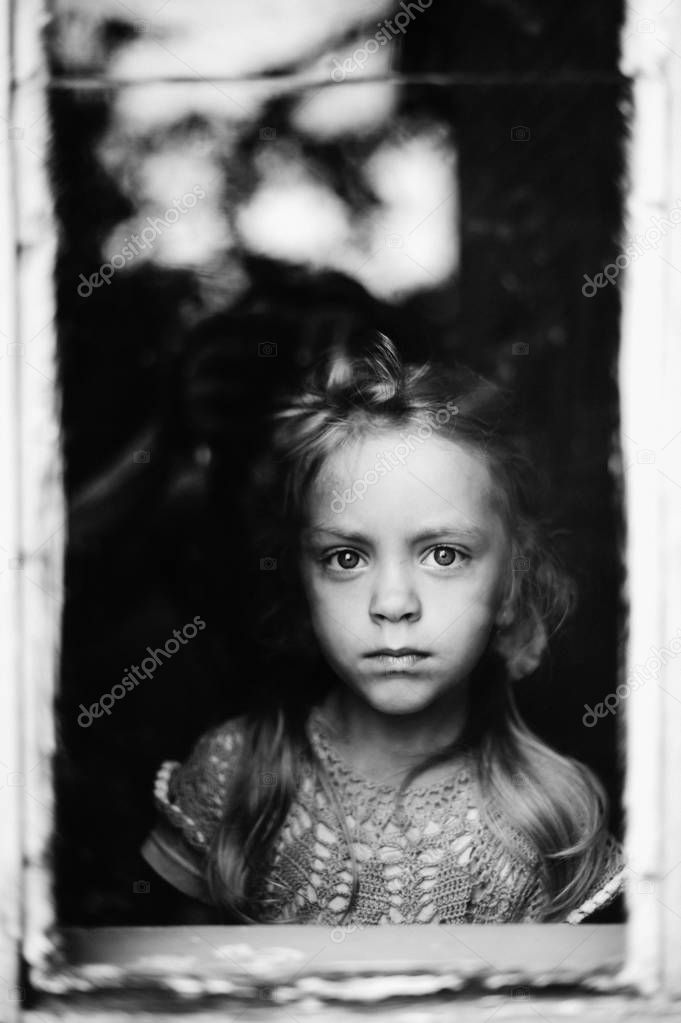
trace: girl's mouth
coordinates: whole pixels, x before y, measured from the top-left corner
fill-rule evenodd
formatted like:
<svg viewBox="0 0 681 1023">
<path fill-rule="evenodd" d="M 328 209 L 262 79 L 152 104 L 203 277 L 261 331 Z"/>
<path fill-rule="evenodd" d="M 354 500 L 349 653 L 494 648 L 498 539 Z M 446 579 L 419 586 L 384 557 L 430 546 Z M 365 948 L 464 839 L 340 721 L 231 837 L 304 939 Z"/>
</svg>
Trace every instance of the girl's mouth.
<svg viewBox="0 0 681 1023">
<path fill-rule="evenodd" d="M 406 669 L 411 668 L 428 657 L 428 653 L 421 651 L 411 650 L 409 651 L 400 651 L 396 653 L 391 653 L 380 651 L 367 655 L 370 660 L 375 662 L 383 669 L 402 671 Z"/>
</svg>

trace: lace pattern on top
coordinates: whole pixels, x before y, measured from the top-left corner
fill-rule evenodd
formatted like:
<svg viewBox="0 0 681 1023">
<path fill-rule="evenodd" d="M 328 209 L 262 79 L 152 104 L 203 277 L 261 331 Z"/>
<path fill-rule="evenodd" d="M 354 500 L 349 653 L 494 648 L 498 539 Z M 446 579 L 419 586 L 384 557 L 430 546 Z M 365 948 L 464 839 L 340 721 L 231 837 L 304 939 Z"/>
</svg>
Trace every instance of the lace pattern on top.
<svg viewBox="0 0 681 1023">
<path fill-rule="evenodd" d="M 194 848 L 204 853 L 222 819 L 230 779 L 234 773 L 243 740 L 242 719 L 232 719 L 204 734 L 196 744 L 189 758 L 182 764 L 176 761 L 164 761 L 158 772 L 155 787 L 155 805 L 181 832 L 186 841 Z"/>
<path fill-rule="evenodd" d="M 512 833 L 514 853 L 482 822 L 479 812 L 474 763 L 465 753 L 454 762 L 447 778 L 430 784 L 410 786 L 403 794 L 402 809 L 396 802 L 397 786 L 375 783 L 358 775 L 334 747 L 322 711 L 315 706 L 309 715 L 307 728 L 312 747 L 323 764 L 346 817 L 359 874 L 358 900 L 342 925 L 400 923 L 484 923 L 534 920 L 540 918 L 544 901 L 537 855 L 520 833 Z M 338 926 L 350 900 L 352 879 L 351 858 L 335 806 L 330 801 L 311 762 L 301 763 L 299 788 L 269 855 L 255 893 L 263 905 L 262 922 L 286 921 Z M 195 849 L 205 852 L 222 817 L 229 783 L 243 742 L 242 719 L 233 719 L 203 735 L 184 765 L 169 760 L 157 774 L 156 804 Z M 622 862 L 618 845 L 609 837 L 603 874 L 587 902 L 569 915 L 566 921 L 576 923 L 613 897 L 621 885 Z"/>
</svg>

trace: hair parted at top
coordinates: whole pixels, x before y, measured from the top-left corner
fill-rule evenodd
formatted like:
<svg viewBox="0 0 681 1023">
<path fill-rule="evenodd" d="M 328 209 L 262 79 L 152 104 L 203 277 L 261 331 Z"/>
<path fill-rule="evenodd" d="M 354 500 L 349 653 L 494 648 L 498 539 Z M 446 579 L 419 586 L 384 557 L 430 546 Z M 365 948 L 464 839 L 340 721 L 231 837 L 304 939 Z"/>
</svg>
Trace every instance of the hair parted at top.
<svg viewBox="0 0 681 1023">
<path fill-rule="evenodd" d="M 330 344 L 297 388 L 282 394 L 272 415 L 271 446 L 258 475 L 265 484 L 269 542 L 295 555 L 295 538 L 304 522 L 308 492 L 329 456 L 345 445 L 384 429 L 425 428 L 462 446 L 485 461 L 496 485 L 494 498 L 512 538 L 513 605 L 507 626 L 495 634 L 495 645 L 513 679 L 533 672 L 547 648 L 549 636 L 559 628 L 574 605 L 574 584 L 559 564 L 540 507 L 544 483 L 520 430 L 515 405 L 509 392 L 462 364 L 405 363 L 392 340 L 377 330 Z M 282 515 L 274 524 L 270 512 L 276 507 Z"/>
</svg>

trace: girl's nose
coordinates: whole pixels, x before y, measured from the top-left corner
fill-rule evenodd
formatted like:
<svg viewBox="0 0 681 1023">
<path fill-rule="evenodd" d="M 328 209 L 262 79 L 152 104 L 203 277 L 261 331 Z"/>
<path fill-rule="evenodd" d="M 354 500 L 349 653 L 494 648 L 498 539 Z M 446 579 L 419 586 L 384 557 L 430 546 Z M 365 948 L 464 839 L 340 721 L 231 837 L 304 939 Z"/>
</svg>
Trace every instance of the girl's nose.
<svg viewBox="0 0 681 1023">
<path fill-rule="evenodd" d="M 421 604 L 417 594 L 411 582 L 407 576 L 398 571 L 385 574 L 377 580 L 371 598 L 369 612 L 374 621 L 388 620 L 397 621 L 404 619 L 411 621 L 418 620 L 421 616 Z"/>
</svg>

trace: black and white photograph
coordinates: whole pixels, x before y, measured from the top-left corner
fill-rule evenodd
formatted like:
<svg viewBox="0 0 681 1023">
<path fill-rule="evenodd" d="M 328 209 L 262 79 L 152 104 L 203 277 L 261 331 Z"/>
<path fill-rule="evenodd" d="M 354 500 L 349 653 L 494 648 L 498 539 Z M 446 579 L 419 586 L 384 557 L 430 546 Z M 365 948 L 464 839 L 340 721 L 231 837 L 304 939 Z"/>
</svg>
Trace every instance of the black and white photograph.
<svg viewBox="0 0 681 1023">
<path fill-rule="evenodd" d="M 676 0 L 569 4 L 526 0 L 0 0 L 0 587 L 1 1023 L 134 1020 L 399 1021 L 674 1020 L 681 1010 L 681 479 L 681 4 Z"/>
</svg>

